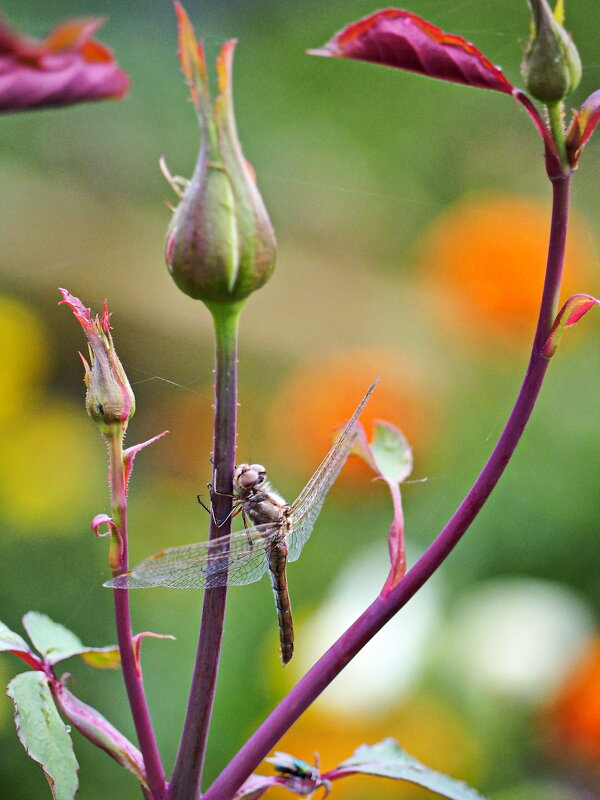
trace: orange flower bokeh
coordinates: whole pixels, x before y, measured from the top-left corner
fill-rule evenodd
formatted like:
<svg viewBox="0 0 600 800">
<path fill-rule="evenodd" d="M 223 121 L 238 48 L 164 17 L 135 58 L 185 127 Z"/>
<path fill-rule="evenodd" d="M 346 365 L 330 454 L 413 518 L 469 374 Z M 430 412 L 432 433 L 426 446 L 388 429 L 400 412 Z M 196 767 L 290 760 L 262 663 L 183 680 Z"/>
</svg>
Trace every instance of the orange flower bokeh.
<svg viewBox="0 0 600 800">
<path fill-rule="evenodd" d="M 347 421 L 375 378 L 381 378 L 361 417 L 361 421 L 370 437 L 374 419 L 384 419 L 401 428 L 419 457 L 431 442 L 437 426 L 440 390 L 436 387 L 435 399 L 418 369 L 390 351 L 365 348 L 320 356 L 304 362 L 287 376 L 265 410 L 265 387 L 242 386 L 238 411 L 237 461 L 259 461 L 266 465 L 271 478 L 282 473 L 301 480 L 309 477 L 328 451 L 337 429 Z M 149 453 L 148 457 L 174 490 L 189 494 L 193 487 L 201 488 L 211 476 L 209 458 L 212 451 L 212 387 L 207 386 L 158 406 L 148 416 L 147 431 L 168 426 L 170 433 L 167 446 L 160 452 Z M 341 479 L 370 480 L 374 475 L 360 458 L 350 458 Z"/>
<path fill-rule="evenodd" d="M 510 344 L 521 340 L 528 344 L 535 325 L 542 289 L 550 224 L 550 203 L 521 195 L 475 195 L 455 205 L 434 222 L 421 241 L 417 252 L 428 291 L 439 297 L 439 315 L 444 325 L 474 338 L 492 338 Z M 564 300 L 575 292 L 587 292 L 595 287 L 589 285 L 595 258 L 592 240 L 582 220 L 572 215 L 569 231 L 562 296 Z"/>
<path fill-rule="evenodd" d="M 600 770 L 600 636 L 595 639 L 575 670 L 569 677 L 547 715 L 546 722 L 557 739 L 561 752 L 565 751 L 573 756 L 586 758 Z"/>
<path fill-rule="evenodd" d="M 435 428 L 436 406 L 431 397 L 431 391 L 425 390 L 421 376 L 416 368 L 387 351 L 362 349 L 316 357 L 304 363 L 291 373 L 283 383 L 268 412 L 268 427 L 280 433 L 279 442 L 284 441 L 289 467 L 295 472 L 304 474 L 317 467 L 331 444 L 336 429 L 347 421 L 373 380 L 379 376 L 380 380 L 361 417 L 361 422 L 370 438 L 374 419 L 386 420 L 401 428 L 418 455 L 430 441 Z M 351 458 L 342 475 L 359 477 L 363 480 L 372 473 L 359 458 Z"/>
<path fill-rule="evenodd" d="M 213 450 L 214 390 L 211 385 L 205 385 L 153 407 L 146 414 L 146 430 L 150 432 L 167 426 L 170 432 L 168 442 L 162 450 L 149 450 L 147 458 L 172 488 L 187 496 L 192 492 L 205 489 L 206 482 L 213 479 L 210 460 Z M 251 404 L 241 403 L 238 408 L 238 457 L 240 461 L 252 456 L 245 455 L 250 449 L 248 440 L 256 430 L 259 421 L 257 413 Z"/>
</svg>

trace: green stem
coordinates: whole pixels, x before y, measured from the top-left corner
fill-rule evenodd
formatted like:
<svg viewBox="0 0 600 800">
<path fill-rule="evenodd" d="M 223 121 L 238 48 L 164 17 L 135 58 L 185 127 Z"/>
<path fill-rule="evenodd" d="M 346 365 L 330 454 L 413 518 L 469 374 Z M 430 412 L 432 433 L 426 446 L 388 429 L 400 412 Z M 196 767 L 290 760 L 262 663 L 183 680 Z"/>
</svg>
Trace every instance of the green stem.
<svg viewBox="0 0 600 800">
<path fill-rule="evenodd" d="M 553 140 L 557 149 L 563 169 L 569 169 L 566 147 L 564 124 L 564 105 L 561 101 L 546 105 L 548 119 Z"/>
<path fill-rule="evenodd" d="M 222 637 L 227 588 L 223 586 L 205 590 L 200 633 L 185 720 L 169 791 L 169 800 L 195 800 L 199 795 L 206 748 L 215 692 Z M 214 319 L 216 344 L 215 361 L 215 403 L 213 461 L 214 466 L 210 539 L 228 535 L 231 529 L 232 480 L 235 463 L 237 404 L 237 337 L 239 316 L 243 303 L 208 305 Z M 215 520 L 227 520 L 220 527 Z"/>
</svg>

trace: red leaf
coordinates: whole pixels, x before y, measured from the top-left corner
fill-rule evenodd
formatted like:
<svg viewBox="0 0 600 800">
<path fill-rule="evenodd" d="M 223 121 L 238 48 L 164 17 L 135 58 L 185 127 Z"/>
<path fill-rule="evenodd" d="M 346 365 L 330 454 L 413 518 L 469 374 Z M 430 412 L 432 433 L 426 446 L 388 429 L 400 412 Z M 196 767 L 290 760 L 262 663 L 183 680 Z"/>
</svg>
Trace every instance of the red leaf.
<svg viewBox="0 0 600 800">
<path fill-rule="evenodd" d="M 161 433 L 143 442 L 128 448 L 123 452 L 123 456 L 125 471 L 125 484 L 127 488 L 133 467 L 133 463 L 136 456 L 141 450 L 169 433 L 170 431 L 166 430 Z"/>
<path fill-rule="evenodd" d="M 44 39 L 39 41 L 20 34 L 0 21 L 0 113 L 26 110 L 36 108 L 65 106 L 85 101 L 125 97 L 129 82 L 126 73 L 117 66 L 108 48 L 92 39 L 93 34 L 103 24 L 101 19 L 68 20 L 59 25 Z"/>
<path fill-rule="evenodd" d="M 495 66 L 473 45 L 462 37 L 445 32 L 414 14 L 400 9 L 389 9 L 379 11 L 348 26 L 338 33 L 321 49 L 308 51 L 316 55 L 351 58 L 390 66 L 449 81 L 511 94 L 514 88 L 499 68 Z"/>
<path fill-rule="evenodd" d="M 31 649 L 21 636 L 9 629 L 4 623 L 0 622 L 0 652 L 10 652 L 21 659 L 35 670 L 44 670 L 44 665 L 42 661 Z"/>
<path fill-rule="evenodd" d="M 136 668 L 140 677 L 142 673 L 140 655 L 141 657 L 141 645 L 144 637 L 149 637 L 161 639 L 169 639 L 174 640 L 175 636 L 159 634 L 149 631 L 145 631 L 135 635 L 133 640 Z"/>
<path fill-rule="evenodd" d="M 549 336 L 543 348 L 543 355 L 549 358 L 553 356 L 556 351 L 564 330 L 579 321 L 590 309 L 596 305 L 600 305 L 600 300 L 584 293 L 573 296 L 566 301 L 556 318 Z"/>
<path fill-rule="evenodd" d="M 573 119 L 566 134 L 566 141 L 570 162 L 572 166 L 576 165 L 582 150 L 584 146 L 592 135 L 596 127 L 600 121 L 600 90 L 597 90 L 586 99 L 579 110 L 573 112 Z"/>
<path fill-rule="evenodd" d="M 96 537 L 101 538 L 106 536 L 110 536 L 110 540 L 108 561 L 110 568 L 114 571 L 122 569 L 122 564 L 124 552 L 124 544 L 122 535 L 119 527 L 112 518 L 102 513 L 95 516 L 91 523 L 92 531 Z M 108 530 L 101 533 L 99 529 L 103 525 L 108 525 Z"/>
<path fill-rule="evenodd" d="M 252 774 L 234 795 L 234 800 L 258 800 L 271 786 L 276 785 L 276 778 L 273 776 L 264 776 Z"/>
<path fill-rule="evenodd" d="M 135 746 L 95 709 L 81 701 L 70 692 L 63 683 L 56 681 L 51 686 L 54 699 L 66 718 L 76 727 L 79 732 L 97 746 L 105 751 L 123 767 L 135 775 L 143 786 L 148 787 L 142 755 Z"/>
</svg>

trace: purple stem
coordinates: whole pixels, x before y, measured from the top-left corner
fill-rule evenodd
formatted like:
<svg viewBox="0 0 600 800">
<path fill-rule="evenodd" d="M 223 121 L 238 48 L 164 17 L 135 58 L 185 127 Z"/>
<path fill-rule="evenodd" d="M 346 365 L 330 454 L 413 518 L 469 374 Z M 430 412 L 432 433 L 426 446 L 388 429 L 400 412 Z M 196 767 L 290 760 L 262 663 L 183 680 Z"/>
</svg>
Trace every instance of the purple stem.
<svg viewBox="0 0 600 800">
<path fill-rule="evenodd" d="M 136 732 L 146 771 L 146 775 L 151 794 L 152 800 L 163 800 L 166 790 L 166 780 L 144 691 L 142 675 L 135 658 L 128 591 L 114 589 L 114 600 L 117 637 L 121 660 L 121 667 Z M 122 433 L 108 435 L 109 447 L 111 498 L 113 520 L 118 526 L 122 543 L 121 558 L 117 573 L 128 572 L 127 504 L 122 445 Z"/>
<path fill-rule="evenodd" d="M 203 796 L 203 800 L 225 800 L 233 795 L 288 729 L 363 647 L 414 595 L 443 562 L 459 541 L 491 493 L 503 473 L 520 438 L 536 401 L 549 361 L 541 352 L 550 331 L 556 311 L 565 253 L 569 202 L 570 174 L 552 179 L 553 199 L 551 230 L 544 287 L 532 351 L 522 386 L 504 429 L 484 468 L 451 518 L 424 554 L 385 599 L 380 595 L 308 672 L 274 710 L 249 739 Z"/>
<path fill-rule="evenodd" d="M 224 620 L 227 586 L 205 589 L 199 640 L 183 729 L 168 795 L 169 800 L 195 800 L 199 795 L 204 761 L 215 692 Z M 214 490 L 211 494 L 212 509 L 210 527 L 210 540 L 228 535 L 231 529 L 232 481 L 235 463 L 237 404 L 237 331 L 240 306 L 229 305 L 211 308 L 215 324 L 216 346 L 214 438 L 213 448 Z M 218 527 L 215 520 L 227 520 Z"/>
</svg>

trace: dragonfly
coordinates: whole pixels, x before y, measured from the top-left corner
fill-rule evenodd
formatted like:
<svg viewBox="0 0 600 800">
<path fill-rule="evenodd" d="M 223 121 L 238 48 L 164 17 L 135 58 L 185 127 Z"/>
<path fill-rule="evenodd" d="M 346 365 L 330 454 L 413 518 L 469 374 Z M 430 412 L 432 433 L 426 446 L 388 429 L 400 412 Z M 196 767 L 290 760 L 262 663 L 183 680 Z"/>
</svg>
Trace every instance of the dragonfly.
<svg viewBox="0 0 600 800">
<path fill-rule="evenodd" d="M 288 561 L 296 561 L 310 536 L 327 494 L 346 461 L 358 434 L 358 420 L 376 384 L 377 380 L 369 389 L 325 457 L 291 506 L 269 486 L 264 466 L 257 464 L 242 464 L 236 467 L 233 476 L 233 513 L 242 513 L 244 529 L 208 541 L 165 549 L 145 559 L 130 571 L 105 582 L 103 586 L 119 589 L 133 589 L 157 587 L 196 589 L 246 585 L 257 581 L 269 570 L 277 611 L 282 662 L 285 666 L 292 658 L 294 647 L 294 632 L 286 569 Z"/>
</svg>

